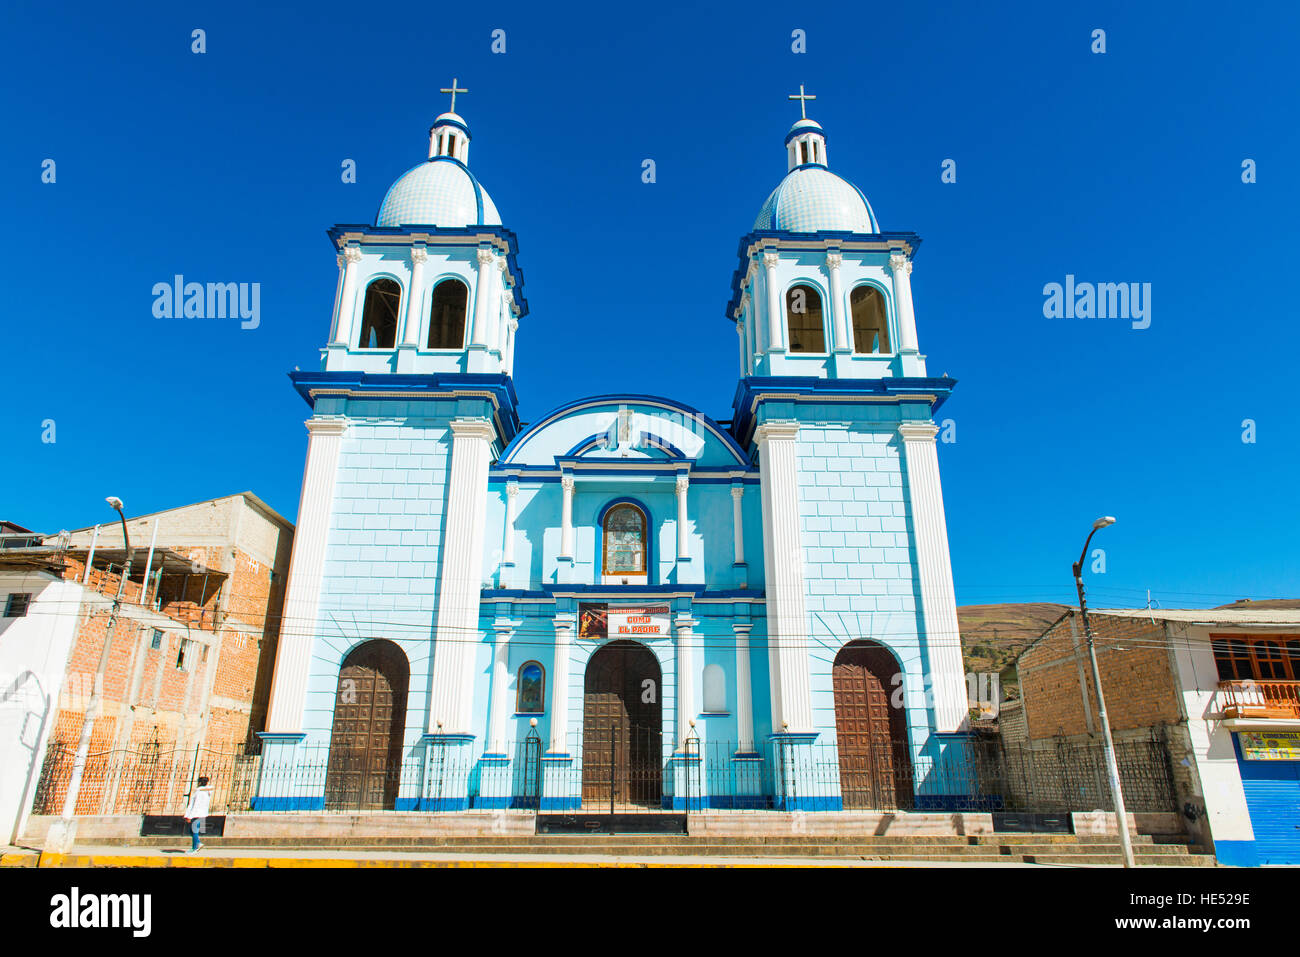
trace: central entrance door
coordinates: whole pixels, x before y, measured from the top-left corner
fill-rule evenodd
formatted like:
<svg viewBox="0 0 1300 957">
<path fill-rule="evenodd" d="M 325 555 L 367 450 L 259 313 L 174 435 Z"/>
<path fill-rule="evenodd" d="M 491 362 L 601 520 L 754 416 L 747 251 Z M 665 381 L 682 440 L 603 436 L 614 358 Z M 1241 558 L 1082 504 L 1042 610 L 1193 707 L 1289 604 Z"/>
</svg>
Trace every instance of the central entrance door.
<svg viewBox="0 0 1300 957">
<path fill-rule="evenodd" d="M 619 639 L 605 645 L 592 656 L 585 673 L 584 692 L 582 805 L 593 810 L 612 809 L 661 808 L 662 796 L 661 672 L 655 656 L 643 644 Z"/>
<path fill-rule="evenodd" d="M 326 808 L 393 809 L 399 786 L 409 672 L 406 656 L 394 642 L 378 639 L 365 642 L 353 650 L 343 662 L 337 687 L 325 793 Z"/>
<path fill-rule="evenodd" d="M 891 696 L 901 687 L 898 664 L 890 652 L 875 642 L 859 640 L 848 643 L 836 656 L 832 670 L 836 728 L 842 799 L 844 808 L 883 809 L 908 808 L 912 803 L 912 780 L 903 707 L 891 707 Z"/>
</svg>

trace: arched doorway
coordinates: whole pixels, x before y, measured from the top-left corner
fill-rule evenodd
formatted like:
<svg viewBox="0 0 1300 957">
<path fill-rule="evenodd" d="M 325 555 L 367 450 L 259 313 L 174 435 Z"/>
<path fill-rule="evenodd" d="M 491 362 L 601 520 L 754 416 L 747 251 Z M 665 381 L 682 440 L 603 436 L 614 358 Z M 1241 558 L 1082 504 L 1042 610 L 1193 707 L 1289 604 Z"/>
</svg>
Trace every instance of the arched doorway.
<svg viewBox="0 0 1300 957">
<path fill-rule="evenodd" d="M 584 679 L 583 756 L 583 805 L 595 808 L 624 805 L 661 807 L 662 783 L 661 671 L 654 655 L 644 646 L 634 641 L 620 640 L 603 645 L 589 660 Z"/>
<path fill-rule="evenodd" d="M 877 642 L 858 640 L 843 646 L 834 660 L 832 677 L 842 800 L 845 808 L 889 809 L 910 807 L 912 803 L 912 780 L 904 707 L 891 707 L 891 697 L 902 687 L 899 665 L 891 653 Z"/>
<path fill-rule="evenodd" d="M 392 641 L 376 639 L 361 644 L 348 654 L 340 671 L 336 695 L 326 783 L 325 803 L 327 808 L 394 809 L 399 784 L 410 666 L 403 651 Z"/>
</svg>

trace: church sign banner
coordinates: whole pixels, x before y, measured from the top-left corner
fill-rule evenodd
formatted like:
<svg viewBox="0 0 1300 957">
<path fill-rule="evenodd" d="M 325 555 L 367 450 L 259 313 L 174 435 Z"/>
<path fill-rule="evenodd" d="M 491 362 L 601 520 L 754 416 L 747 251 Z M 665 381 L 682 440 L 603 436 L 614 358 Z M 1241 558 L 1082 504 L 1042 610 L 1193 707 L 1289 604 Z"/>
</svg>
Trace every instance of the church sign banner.
<svg viewBox="0 0 1300 957">
<path fill-rule="evenodd" d="M 665 638 L 670 635 L 669 624 L 669 606 L 665 604 L 651 605 L 611 605 L 604 603 L 579 603 L 579 639 L 629 639 Z"/>
</svg>

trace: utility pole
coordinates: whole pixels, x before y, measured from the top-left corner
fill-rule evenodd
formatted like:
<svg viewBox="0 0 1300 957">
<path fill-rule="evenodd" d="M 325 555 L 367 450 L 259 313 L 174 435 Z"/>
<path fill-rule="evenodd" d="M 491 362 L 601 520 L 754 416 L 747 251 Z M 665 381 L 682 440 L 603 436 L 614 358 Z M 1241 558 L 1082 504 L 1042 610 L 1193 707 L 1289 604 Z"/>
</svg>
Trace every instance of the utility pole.
<svg viewBox="0 0 1300 957">
<path fill-rule="evenodd" d="M 1081 615 L 1089 654 L 1092 677 L 1097 700 L 1099 720 L 1103 731 L 1104 751 L 1112 800 L 1115 810 L 1124 866 L 1128 868 L 1136 867 L 1134 858 L 1111 729 L 1102 688 L 1093 634 L 1088 617 L 1082 574 L 1082 570 L 1091 540 L 1097 531 L 1115 523 L 1116 519 L 1111 516 L 1104 516 L 1094 522 L 1079 559 L 1072 567 L 1077 588 Z"/>
<path fill-rule="evenodd" d="M 113 495 L 105 500 L 118 513 L 124 537 L 125 561 L 107 625 L 105 638 L 93 683 L 92 694 L 83 716 L 83 723 L 62 813 L 57 829 L 53 829 L 52 840 L 47 839 L 45 848 L 46 852 L 65 853 L 71 849 L 75 836 L 75 813 L 89 752 L 95 718 L 102 707 L 104 677 L 106 673 L 111 647 L 123 597 L 125 583 L 131 572 L 132 552 L 121 500 Z"/>
</svg>

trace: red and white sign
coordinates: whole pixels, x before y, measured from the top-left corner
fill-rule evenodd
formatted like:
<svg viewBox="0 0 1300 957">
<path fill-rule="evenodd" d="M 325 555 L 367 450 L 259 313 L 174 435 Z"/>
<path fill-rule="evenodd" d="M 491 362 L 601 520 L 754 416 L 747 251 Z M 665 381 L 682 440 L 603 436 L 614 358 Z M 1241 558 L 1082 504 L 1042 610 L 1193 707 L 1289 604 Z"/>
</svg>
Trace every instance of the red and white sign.
<svg viewBox="0 0 1300 957">
<path fill-rule="evenodd" d="M 669 607 L 665 605 L 641 606 L 616 606 L 610 605 L 607 612 L 607 634 L 609 639 L 628 638 L 645 638 L 666 637 L 670 636 L 669 623 Z"/>
</svg>

